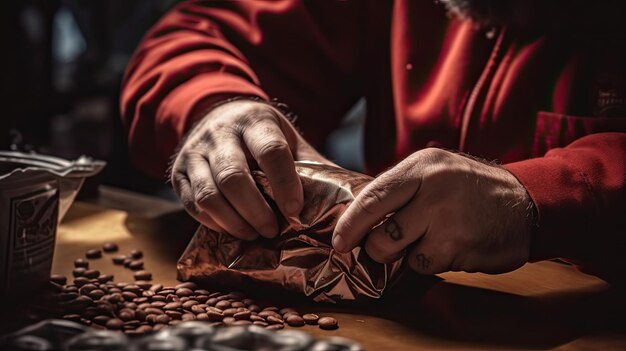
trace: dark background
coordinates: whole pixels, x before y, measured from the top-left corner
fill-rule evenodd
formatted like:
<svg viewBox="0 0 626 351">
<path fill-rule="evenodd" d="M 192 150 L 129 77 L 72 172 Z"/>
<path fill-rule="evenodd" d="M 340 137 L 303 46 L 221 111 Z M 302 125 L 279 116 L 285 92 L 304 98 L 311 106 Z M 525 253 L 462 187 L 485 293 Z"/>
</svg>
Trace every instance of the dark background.
<svg viewBox="0 0 626 351">
<path fill-rule="evenodd" d="M 164 180 L 153 180 L 136 171 L 128 162 L 125 132 L 119 117 L 119 90 L 125 66 L 142 36 L 176 0 L 133 0 L 111 1 L 77 0 L 20 0 L 0 2 L 0 33 L 3 50 L 0 56 L 1 82 L 0 149 L 5 150 L 35 151 L 71 159 L 83 154 L 108 161 L 108 165 L 96 181 L 148 193 L 162 193 L 166 188 Z"/>
</svg>

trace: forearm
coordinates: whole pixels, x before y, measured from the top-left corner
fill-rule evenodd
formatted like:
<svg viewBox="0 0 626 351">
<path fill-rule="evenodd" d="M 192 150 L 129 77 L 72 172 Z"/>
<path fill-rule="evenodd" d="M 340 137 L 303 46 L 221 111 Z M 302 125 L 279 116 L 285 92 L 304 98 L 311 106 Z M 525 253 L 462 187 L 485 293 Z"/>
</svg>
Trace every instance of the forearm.
<svg viewBox="0 0 626 351">
<path fill-rule="evenodd" d="M 537 209 L 538 215 L 537 227 L 531 242 L 530 258 L 534 261 L 558 257 L 567 259 L 580 264 L 609 279 L 625 268 L 621 258 L 626 247 L 626 133 L 601 133 L 583 137 L 564 148 L 554 149 L 542 157 L 505 165 L 520 181 L 527 189 Z"/>
</svg>

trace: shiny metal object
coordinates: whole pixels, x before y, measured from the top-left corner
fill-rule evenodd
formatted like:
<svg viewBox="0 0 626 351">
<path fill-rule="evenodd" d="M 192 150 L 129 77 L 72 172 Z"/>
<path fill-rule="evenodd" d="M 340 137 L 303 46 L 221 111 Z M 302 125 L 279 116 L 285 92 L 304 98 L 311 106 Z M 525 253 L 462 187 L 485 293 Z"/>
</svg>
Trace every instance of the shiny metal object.
<svg viewBox="0 0 626 351">
<path fill-rule="evenodd" d="M 213 231 L 203 226 L 198 229 L 178 263 L 179 279 L 209 284 L 213 282 L 236 286 L 251 280 L 279 286 L 304 294 L 318 301 L 354 300 L 362 297 L 379 298 L 399 271 L 402 264 L 402 259 L 390 264 L 381 264 L 373 261 L 360 246 L 348 253 L 339 253 L 332 249 L 331 239 L 333 231 L 339 217 L 356 196 L 373 178 L 337 167 L 310 162 L 299 161 L 295 165 L 304 189 L 304 208 L 298 217 L 289 218 L 279 217 L 280 234 L 274 239 L 261 238 L 254 241 L 243 241 L 226 234 Z M 253 176 L 267 199 L 274 208 L 272 191 L 266 177 L 260 172 L 254 172 Z"/>
</svg>

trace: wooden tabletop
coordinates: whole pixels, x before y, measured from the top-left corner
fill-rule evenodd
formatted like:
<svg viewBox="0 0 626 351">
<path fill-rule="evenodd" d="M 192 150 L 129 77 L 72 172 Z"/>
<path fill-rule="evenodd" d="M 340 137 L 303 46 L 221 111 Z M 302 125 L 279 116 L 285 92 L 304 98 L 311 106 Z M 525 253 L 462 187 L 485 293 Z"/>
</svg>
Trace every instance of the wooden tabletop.
<svg viewBox="0 0 626 351">
<path fill-rule="evenodd" d="M 340 328 L 334 331 L 324 331 L 312 326 L 298 328 L 319 337 L 342 336 L 357 340 L 368 350 L 520 350 L 555 349 L 559 350 L 626 349 L 626 311 L 623 292 L 616 291 L 599 279 L 579 272 L 570 266 L 555 262 L 543 262 L 527 265 L 512 273 L 497 275 L 454 273 L 443 274 L 438 277 L 422 277 L 412 274 L 406 275 L 382 300 L 358 306 L 332 306 L 308 303 L 295 307 L 305 312 L 311 311 L 334 316 L 339 320 Z M 87 249 L 101 246 L 103 242 L 112 241 L 119 243 L 121 253 L 138 247 L 145 252 L 145 267 L 153 273 L 154 280 L 166 284 L 176 284 L 175 263 L 197 226 L 184 212 L 178 204 L 111 188 L 103 187 L 99 198 L 92 201 L 75 203 L 61 224 L 58 233 L 53 268 L 53 273 L 70 274 L 73 260 L 84 255 Z M 92 267 L 107 273 L 114 273 L 116 281 L 133 281 L 130 271 L 116 267 L 106 258 L 92 261 Z"/>
</svg>

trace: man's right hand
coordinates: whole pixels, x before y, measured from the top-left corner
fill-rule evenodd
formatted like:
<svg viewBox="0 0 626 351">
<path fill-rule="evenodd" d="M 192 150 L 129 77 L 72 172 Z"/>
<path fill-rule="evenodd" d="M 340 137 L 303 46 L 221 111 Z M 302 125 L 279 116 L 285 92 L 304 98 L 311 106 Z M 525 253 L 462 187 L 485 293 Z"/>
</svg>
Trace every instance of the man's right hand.
<svg viewBox="0 0 626 351">
<path fill-rule="evenodd" d="M 294 167 L 294 160 L 304 159 L 330 163 L 306 143 L 281 112 L 266 103 L 247 100 L 237 100 L 220 105 L 209 112 L 190 132 L 175 160 L 172 168 L 171 181 L 187 212 L 202 224 L 214 230 L 227 233 L 242 239 L 254 239 L 259 234 L 265 237 L 274 237 L 279 232 L 276 216 L 259 191 L 250 173 L 250 167 L 259 168 L 266 174 L 278 206 L 285 216 L 297 216 L 303 205 L 302 185 Z"/>
</svg>

